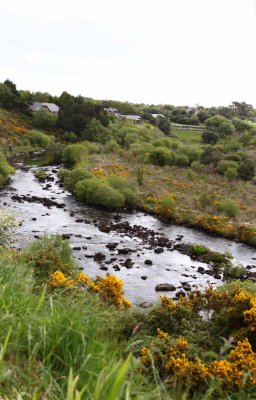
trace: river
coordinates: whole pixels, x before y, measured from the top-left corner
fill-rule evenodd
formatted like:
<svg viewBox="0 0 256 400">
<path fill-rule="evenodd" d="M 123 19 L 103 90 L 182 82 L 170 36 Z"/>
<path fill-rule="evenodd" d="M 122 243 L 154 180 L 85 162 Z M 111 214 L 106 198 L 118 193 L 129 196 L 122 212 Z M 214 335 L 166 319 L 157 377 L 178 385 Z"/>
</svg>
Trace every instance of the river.
<svg viewBox="0 0 256 400">
<path fill-rule="evenodd" d="M 45 234 L 63 234 L 68 237 L 76 259 L 87 274 L 93 277 L 97 275 L 103 276 L 107 273 L 113 273 L 123 280 L 125 295 L 136 304 L 155 302 L 161 293 L 155 291 L 156 284 L 169 283 L 175 285 L 177 291 L 183 288 L 184 282 L 189 283 L 192 289 L 197 287 L 201 289 L 210 283 L 214 286 L 221 284 L 221 280 L 197 271 L 198 267 L 203 266 L 206 270 L 208 265 L 191 260 L 188 256 L 182 254 L 175 250 L 164 249 L 162 253 L 156 254 L 151 246 L 146 245 L 140 237 L 114 232 L 104 233 L 97 228 L 100 221 L 113 221 L 116 213 L 106 212 L 80 203 L 69 193 L 60 187 L 56 173 L 59 167 L 55 166 L 43 167 L 53 181 L 40 183 L 34 176 L 34 172 L 40 167 L 30 166 L 25 168 L 23 164 L 16 164 L 16 174 L 11 179 L 8 187 L 3 190 L 0 197 L 0 206 L 17 211 L 22 224 L 18 231 L 16 246 L 22 247 L 28 242 Z M 165 223 L 154 217 L 140 212 L 120 213 L 121 221 L 126 221 L 131 225 L 139 225 L 155 231 L 160 235 L 170 239 L 206 245 L 210 249 L 222 252 L 230 251 L 234 258 L 234 262 L 253 266 L 251 271 L 256 271 L 256 253 L 255 249 L 243 244 L 205 234 L 197 230 Z M 59 204 L 63 204 L 63 209 L 55 206 L 48 207 L 39 202 L 17 201 L 17 195 L 29 197 L 33 196 L 44 197 Z M 99 252 L 106 256 L 102 263 L 94 260 L 94 255 Z M 133 251 L 127 255 L 119 254 L 118 249 L 128 248 Z M 105 246 L 110 243 L 117 243 L 116 249 L 111 250 Z M 128 269 L 124 263 L 129 257 L 130 265 Z M 152 261 L 152 265 L 145 265 L 146 260 Z M 167 294 L 175 295 L 175 291 Z"/>
</svg>

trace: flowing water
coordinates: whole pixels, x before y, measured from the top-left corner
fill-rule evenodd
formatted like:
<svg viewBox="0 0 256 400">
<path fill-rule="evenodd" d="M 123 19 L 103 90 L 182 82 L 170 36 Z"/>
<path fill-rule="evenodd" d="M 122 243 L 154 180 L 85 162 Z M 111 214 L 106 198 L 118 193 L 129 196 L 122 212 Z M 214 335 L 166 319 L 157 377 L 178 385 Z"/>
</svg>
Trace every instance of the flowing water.
<svg viewBox="0 0 256 400">
<path fill-rule="evenodd" d="M 55 166 L 43 167 L 52 180 L 48 184 L 40 182 L 33 176 L 38 167 L 18 164 L 16 174 L 11 179 L 9 186 L 2 191 L 0 198 L 0 206 L 17 211 L 22 224 L 19 229 L 17 237 L 17 246 L 23 247 L 26 243 L 45 234 L 59 234 L 68 236 L 74 255 L 86 273 L 93 277 L 97 275 L 103 276 L 107 273 L 113 273 L 124 281 L 124 288 L 126 296 L 136 304 L 155 301 L 160 293 L 155 291 L 156 284 L 167 283 L 175 284 L 176 290 L 181 290 L 183 282 L 188 282 L 192 289 L 196 287 L 203 288 L 208 284 L 217 285 L 222 282 L 212 276 L 197 272 L 198 267 L 202 266 L 207 270 L 207 265 L 190 259 L 187 255 L 166 249 L 160 254 L 156 254 L 151 246 L 145 245 L 141 238 L 113 231 L 106 233 L 101 232 L 96 225 L 101 221 L 112 222 L 116 213 L 106 212 L 80 203 L 59 185 L 56 173 L 59 167 Z M 122 221 L 127 221 L 131 225 L 139 225 L 155 231 L 172 240 L 177 240 L 205 245 L 211 249 L 221 252 L 231 251 L 235 262 L 253 266 L 256 271 L 256 250 L 246 245 L 221 238 L 214 237 L 197 230 L 165 223 L 154 217 L 140 212 L 121 213 Z M 48 198 L 59 204 L 63 204 L 63 208 L 59 208 L 54 205 L 49 207 L 37 202 L 29 202 L 25 200 L 17 200 L 17 196 L 34 196 Z M 105 255 L 106 259 L 100 263 L 94 260 L 94 255 L 99 252 Z M 118 249 L 128 248 L 134 251 L 126 255 L 118 254 Z M 128 257 L 134 263 L 131 268 L 125 268 L 124 263 Z M 105 246 L 110 243 L 118 243 L 116 249 L 110 250 Z M 153 265 L 146 265 L 144 260 L 151 260 Z M 34 164 L 38 164 L 38 160 L 34 160 Z M 176 293 L 170 291 L 172 296 Z"/>
</svg>

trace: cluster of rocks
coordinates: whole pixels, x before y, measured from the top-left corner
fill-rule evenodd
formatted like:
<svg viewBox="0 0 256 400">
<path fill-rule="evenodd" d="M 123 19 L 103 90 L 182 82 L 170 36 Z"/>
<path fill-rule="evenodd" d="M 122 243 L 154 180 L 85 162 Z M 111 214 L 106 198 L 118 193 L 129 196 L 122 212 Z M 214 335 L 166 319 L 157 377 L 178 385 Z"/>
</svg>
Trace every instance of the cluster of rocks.
<svg viewBox="0 0 256 400">
<path fill-rule="evenodd" d="M 20 203 L 28 202 L 31 203 L 40 203 L 44 206 L 48 208 L 50 208 L 54 206 L 58 208 L 65 208 L 65 204 L 56 202 L 56 201 L 46 197 L 42 197 L 36 196 L 35 195 L 31 196 L 29 194 L 25 195 L 18 195 L 16 194 L 11 196 L 12 201 Z"/>
</svg>

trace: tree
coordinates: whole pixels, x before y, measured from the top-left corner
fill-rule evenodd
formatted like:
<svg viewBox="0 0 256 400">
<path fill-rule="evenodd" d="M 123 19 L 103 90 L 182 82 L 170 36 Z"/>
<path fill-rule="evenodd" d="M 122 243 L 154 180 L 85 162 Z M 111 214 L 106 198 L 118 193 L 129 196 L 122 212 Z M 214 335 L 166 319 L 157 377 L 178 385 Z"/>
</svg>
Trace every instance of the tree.
<svg viewBox="0 0 256 400">
<path fill-rule="evenodd" d="M 98 142 L 104 144 L 111 139 L 112 139 L 112 134 L 110 130 L 102 125 L 99 121 L 94 118 L 93 118 L 87 126 L 85 130 L 82 131 L 81 135 L 81 139 L 83 140 L 87 140 L 93 142 Z"/>
<path fill-rule="evenodd" d="M 159 116 L 159 117 L 156 118 L 156 124 L 160 130 L 162 130 L 165 134 L 169 134 L 170 132 L 170 122 L 167 118 Z"/>
<path fill-rule="evenodd" d="M 15 84 L 11 81 L 7 79 L 3 84 L 0 84 L 0 104 L 3 108 L 24 112 L 26 112 L 28 108 L 28 105 L 17 90 Z"/>
<path fill-rule="evenodd" d="M 56 125 L 58 117 L 56 114 L 50 112 L 46 109 L 42 109 L 33 113 L 33 125 L 38 128 L 45 129 L 47 129 L 54 128 Z"/>
</svg>

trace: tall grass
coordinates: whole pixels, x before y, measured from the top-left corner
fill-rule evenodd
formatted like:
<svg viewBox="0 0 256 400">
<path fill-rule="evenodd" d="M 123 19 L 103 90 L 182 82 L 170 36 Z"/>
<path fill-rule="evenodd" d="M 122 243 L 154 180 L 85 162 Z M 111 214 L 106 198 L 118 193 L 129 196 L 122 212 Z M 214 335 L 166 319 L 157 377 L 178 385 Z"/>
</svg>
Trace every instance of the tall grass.
<svg viewBox="0 0 256 400">
<path fill-rule="evenodd" d="M 10 400 L 19 399 L 79 400 L 84 399 L 100 400 L 133 399 L 152 399 L 159 400 L 164 398 L 154 384 L 149 382 L 140 372 L 137 367 L 138 362 L 126 352 L 127 342 L 121 340 L 119 335 L 115 333 L 114 328 L 118 314 L 115 309 L 102 304 L 96 295 L 91 295 L 82 289 L 74 291 L 68 289 L 52 294 L 47 292 L 44 286 L 36 293 L 31 270 L 15 256 L 5 251 L 1 251 L 0 260 L 0 397 Z"/>
</svg>

